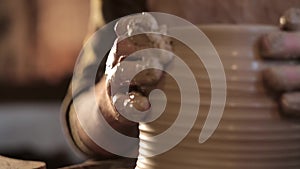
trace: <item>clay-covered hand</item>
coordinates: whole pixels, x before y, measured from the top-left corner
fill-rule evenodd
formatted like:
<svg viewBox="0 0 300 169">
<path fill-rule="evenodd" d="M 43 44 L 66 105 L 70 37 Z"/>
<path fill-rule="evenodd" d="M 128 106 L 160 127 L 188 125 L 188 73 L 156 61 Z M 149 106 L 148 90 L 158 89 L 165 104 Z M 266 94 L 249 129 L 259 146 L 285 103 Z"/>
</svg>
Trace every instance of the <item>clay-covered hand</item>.
<svg viewBox="0 0 300 169">
<path fill-rule="evenodd" d="M 147 13 L 142 13 L 123 18 L 118 21 L 115 27 L 117 38 L 108 56 L 102 88 L 102 96 L 106 97 L 107 102 L 100 101 L 100 108 L 106 117 L 110 120 L 114 120 L 122 124 L 129 125 L 133 125 L 137 123 L 127 118 L 129 117 L 138 120 L 149 110 L 151 106 L 148 97 L 149 92 L 158 82 L 161 78 L 163 70 L 166 64 L 170 62 L 173 56 L 171 55 L 164 55 L 146 56 L 137 53 L 145 49 L 157 48 L 170 51 L 171 49 L 170 39 L 167 37 L 162 35 L 166 32 L 166 27 L 160 27 L 154 17 Z M 155 32 L 159 34 L 146 34 L 143 32 Z"/>
<path fill-rule="evenodd" d="M 281 31 L 273 32 L 269 33 L 262 37 L 261 42 L 261 48 L 262 56 L 267 59 L 279 60 L 287 64 L 274 66 L 265 70 L 263 73 L 263 76 L 267 86 L 275 92 L 281 94 L 278 100 L 281 109 L 284 114 L 290 116 L 296 116 L 300 117 L 300 66 L 299 62 L 300 56 L 300 9 L 293 8 L 285 12 L 285 13 L 280 19 Z"/>
</svg>

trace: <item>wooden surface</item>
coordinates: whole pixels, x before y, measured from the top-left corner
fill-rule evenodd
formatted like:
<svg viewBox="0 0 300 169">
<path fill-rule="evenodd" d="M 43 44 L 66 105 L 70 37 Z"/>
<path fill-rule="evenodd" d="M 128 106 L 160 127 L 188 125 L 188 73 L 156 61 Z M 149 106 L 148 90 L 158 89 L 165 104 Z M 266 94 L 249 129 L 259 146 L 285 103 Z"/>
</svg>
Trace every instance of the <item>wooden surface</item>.
<svg viewBox="0 0 300 169">
<path fill-rule="evenodd" d="M 46 169 L 46 164 L 43 162 L 30 161 L 26 161 L 14 159 L 9 158 L 2 156 L 0 156 L 0 165 L 1 169 Z"/>
<path fill-rule="evenodd" d="M 89 160 L 83 163 L 75 165 L 63 167 L 58 169 L 134 169 L 136 163 L 136 159 L 119 158 L 121 159 L 103 160 L 98 161 L 96 160 Z"/>
</svg>

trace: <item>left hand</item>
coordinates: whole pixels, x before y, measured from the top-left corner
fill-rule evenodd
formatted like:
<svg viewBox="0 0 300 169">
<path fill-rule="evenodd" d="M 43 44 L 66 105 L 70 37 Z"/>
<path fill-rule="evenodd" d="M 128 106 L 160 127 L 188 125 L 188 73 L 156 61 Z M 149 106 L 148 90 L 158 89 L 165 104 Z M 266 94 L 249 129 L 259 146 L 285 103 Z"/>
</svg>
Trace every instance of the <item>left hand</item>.
<svg viewBox="0 0 300 169">
<path fill-rule="evenodd" d="M 172 60 L 173 55 L 169 55 L 163 54 L 159 55 L 155 54 L 150 54 L 150 56 L 139 53 L 140 54 L 133 54 L 144 49 L 150 49 L 154 48 L 172 51 L 172 48 L 169 37 L 163 35 L 163 29 L 158 24 L 155 18 L 151 14 L 145 13 L 141 13 L 121 18 L 115 26 L 115 33 L 117 34 L 117 38 L 110 52 L 106 64 L 105 77 L 106 94 L 110 99 L 111 104 L 104 103 L 102 110 L 109 105 L 115 107 L 106 112 L 121 124 L 130 125 L 135 125 L 137 121 L 141 121 L 146 115 L 151 106 L 148 96 L 149 93 L 161 79 L 164 67 Z M 144 33 L 145 32 L 157 32 L 157 34 Z M 126 118 L 131 116 L 131 120 Z"/>
<path fill-rule="evenodd" d="M 287 64 L 283 66 L 279 66 L 273 67 L 267 69 L 263 72 L 263 76 L 267 86 L 275 92 L 281 93 L 278 99 L 279 105 L 283 114 L 294 117 L 296 116 L 300 117 L 300 67 L 299 62 L 296 61 L 300 59 L 300 9 L 292 8 L 285 13 L 280 19 L 281 31 L 276 32 L 272 32 L 263 36 L 261 40 L 261 48 L 262 56 L 266 59 L 274 59 L 281 60 L 286 62 L 291 60 L 291 64 Z"/>
</svg>

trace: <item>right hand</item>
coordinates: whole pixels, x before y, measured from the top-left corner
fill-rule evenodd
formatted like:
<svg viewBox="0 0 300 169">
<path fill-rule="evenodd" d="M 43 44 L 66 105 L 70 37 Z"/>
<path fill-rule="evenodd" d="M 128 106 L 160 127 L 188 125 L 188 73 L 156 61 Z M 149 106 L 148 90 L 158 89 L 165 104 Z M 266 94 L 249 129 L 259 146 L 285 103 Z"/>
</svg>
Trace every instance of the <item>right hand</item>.
<svg viewBox="0 0 300 169">
<path fill-rule="evenodd" d="M 280 31 L 272 32 L 263 36 L 261 40 L 262 54 L 266 59 L 281 60 L 281 63 L 287 62 L 293 62 L 293 64 L 287 64 L 280 66 L 274 66 L 265 70 L 263 74 L 265 81 L 267 85 L 274 93 L 280 93 L 278 100 L 282 113 L 286 115 L 296 117 L 300 117 L 300 66 L 297 61 L 300 57 L 300 9 L 292 8 L 285 13 L 280 20 L 281 27 L 284 31 Z"/>
<path fill-rule="evenodd" d="M 163 69 L 166 64 L 171 61 L 172 57 L 171 55 L 165 56 L 167 55 L 156 56 L 144 58 L 143 56 L 139 57 L 131 56 L 130 55 L 139 50 L 150 48 L 159 48 L 167 50 L 171 50 L 170 42 L 168 37 L 160 35 L 146 34 L 142 34 L 131 36 L 134 33 L 141 33 L 145 31 L 161 32 L 154 17 L 149 14 L 138 14 L 136 15 L 130 16 L 120 19 L 115 28 L 116 34 L 118 36 L 109 54 L 106 65 L 105 75 L 98 84 L 99 102 L 100 109 L 105 118 L 112 124 L 116 124 L 115 128 L 134 125 L 137 123 L 127 119 L 122 115 L 130 116 L 134 116 L 139 113 L 147 113 L 151 106 L 147 96 L 148 96 L 150 90 L 155 87 L 155 86 L 161 78 Z M 147 70 L 142 71 L 131 79 L 130 77 L 140 71 L 143 67 Z M 124 86 L 130 86 L 130 91 L 124 91 Z M 158 69 L 146 69 L 150 67 L 154 67 Z"/>
</svg>

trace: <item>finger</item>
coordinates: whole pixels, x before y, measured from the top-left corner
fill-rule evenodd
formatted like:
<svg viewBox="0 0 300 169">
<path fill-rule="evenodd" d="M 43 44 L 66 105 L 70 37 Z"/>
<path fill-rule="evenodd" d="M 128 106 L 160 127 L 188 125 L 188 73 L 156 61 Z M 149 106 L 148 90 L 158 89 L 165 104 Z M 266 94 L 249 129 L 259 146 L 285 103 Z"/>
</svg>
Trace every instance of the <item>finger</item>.
<svg viewBox="0 0 300 169">
<path fill-rule="evenodd" d="M 137 92 L 130 92 L 129 95 L 130 100 L 130 104 L 132 104 L 135 109 L 139 111 L 145 111 L 149 110 L 150 106 L 150 103 L 147 97 L 143 96 L 141 93 Z M 133 106 L 128 106 L 131 107 Z"/>
<path fill-rule="evenodd" d="M 164 49 L 164 50 L 172 52 L 171 38 L 163 35 L 153 34 L 147 36 L 152 40 L 154 48 Z M 173 58 L 173 53 L 160 52 L 156 57 L 159 59 L 160 63 L 162 63 L 164 65 L 168 64 Z"/>
<path fill-rule="evenodd" d="M 112 100 L 113 102 L 114 107 L 115 107 L 118 114 L 117 118 L 116 119 L 121 122 L 124 123 L 133 123 L 143 119 L 146 115 L 148 111 L 150 108 L 150 103 L 147 97 L 144 96 L 138 92 L 131 92 L 127 95 L 123 94 L 120 93 L 115 95 Z"/>
<path fill-rule="evenodd" d="M 122 115 L 125 110 L 126 110 L 126 106 L 124 104 L 128 103 L 130 99 L 129 98 L 127 95 L 123 94 L 116 94 L 112 99 L 112 103 L 115 109 L 115 114 L 114 119 L 123 124 L 128 124 L 126 125 L 130 124 L 132 125 L 135 123 L 122 116 L 121 113 Z"/>
<path fill-rule="evenodd" d="M 152 48 L 153 46 L 152 42 L 150 40 L 147 35 L 143 34 L 138 34 L 140 35 L 135 35 L 131 37 L 127 38 L 120 39 L 118 42 L 117 47 L 117 51 L 116 53 L 118 56 L 123 55 L 129 55 L 139 50 L 141 50 L 147 48 Z"/>
<path fill-rule="evenodd" d="M 136 85 L 139 86 L 150 86 L 156 84 L 160 79 L 162 75 L 162 71 L 161 71 L 163 68 L 161 64 L 154 58 L 152 58 L 149 62 L 141 60 L 135 61 L 126 61 L 128 60 L 123 61 L 116 66 L 114 68 L 110 74 L 109 80 L 110 78 L 111 80 L 110 82 L 111 86 L 112 94 L 119 92 L 129 92 L 127 91 L 122 91 L 124 86 Z M 150 68 L 157 68 L 155 69 L 148 69 Z"/>
<path fill-rule="evenodd" d="M 116 57 L 125 56 L 123 55 L 128 56 L 132 54 L 137 51 L 149 48 L 156 48 L 163 49 L 168 51 L 172 51 L 171 40 L 169 37 L 163 35 L 157 34 L 138 34 L 140 35 L 135 35 L 131 37 L 125 38 L 119 38 L 116 49 Z M 163 55 L 165 56 L 157 56 L 159 59 L 161 63 L 165 64 L 169 62 L 171 60 L 172 56 L 167 55 L 169 56 Z"/>
<path fill-rule="evenodd" d="M 289 31 L 293 31 L 300 30 L 300 9 L 298 8 L 292 8 L 288 10 L 284 13 L 284 14 L 280 19 L 280 25 L 281 29 Z"/>
<path fill-rule="evenodd" d="M 300 89 L 300 66 L 294 65 L 290 65 L 286 66 L 278 66 L 269 68 L 264 71 L 263 72 L 263 77 L 267 85 L 267 86 L 276 91 L 291 91 L 295 90 Z"/>
<path fill-rule="evenodd" d="M 269 59 L 293 59 L 300 58 L 300 32 L 272 32 L 262 36 L 261 41 L 261 53 L 264 58 Z"/>
<path fill-rule="evenodd" d="M 154 47 L 153 44 L 148 37 L 148 36 L 141 34 L 140 35 L 136 35 L 132 37 L 124 38 L 120 37 L 117 39 L 116 39 L 114 44 L 110 52 L 110 55 L 107 62 L 110 66 L 108 66 L 112 68 L 113 67 L 118 63 L 120 62 L 129 56 L 131 56 L 127 59 L 132 60 L 138 60 L 138 58 L 135 58 L 132 54 L 135 52 L 148 48 L 152 48 Z"/>
<path fill-rule="evenodd" d="M 133 80 L 132 84 L 136 85 L 147 86 L 151 86 L 157 84 L 157 83 L 161 77 L 163 72 L 161 71 L 163 70 L 157 69 L 151 69 L 153 68 L 145 70 L 144 70 L 137 74 Z"/>
<path fill-rule="evenodd" d="M 296 116 L 300 117 L 300 92 L 292 92 L 294 93 L 289 93 L 283 94 L 283 96 L 281 98 L 281 108 L 283 112 L 284 113 L 288 115 Z"/>
</svg>

